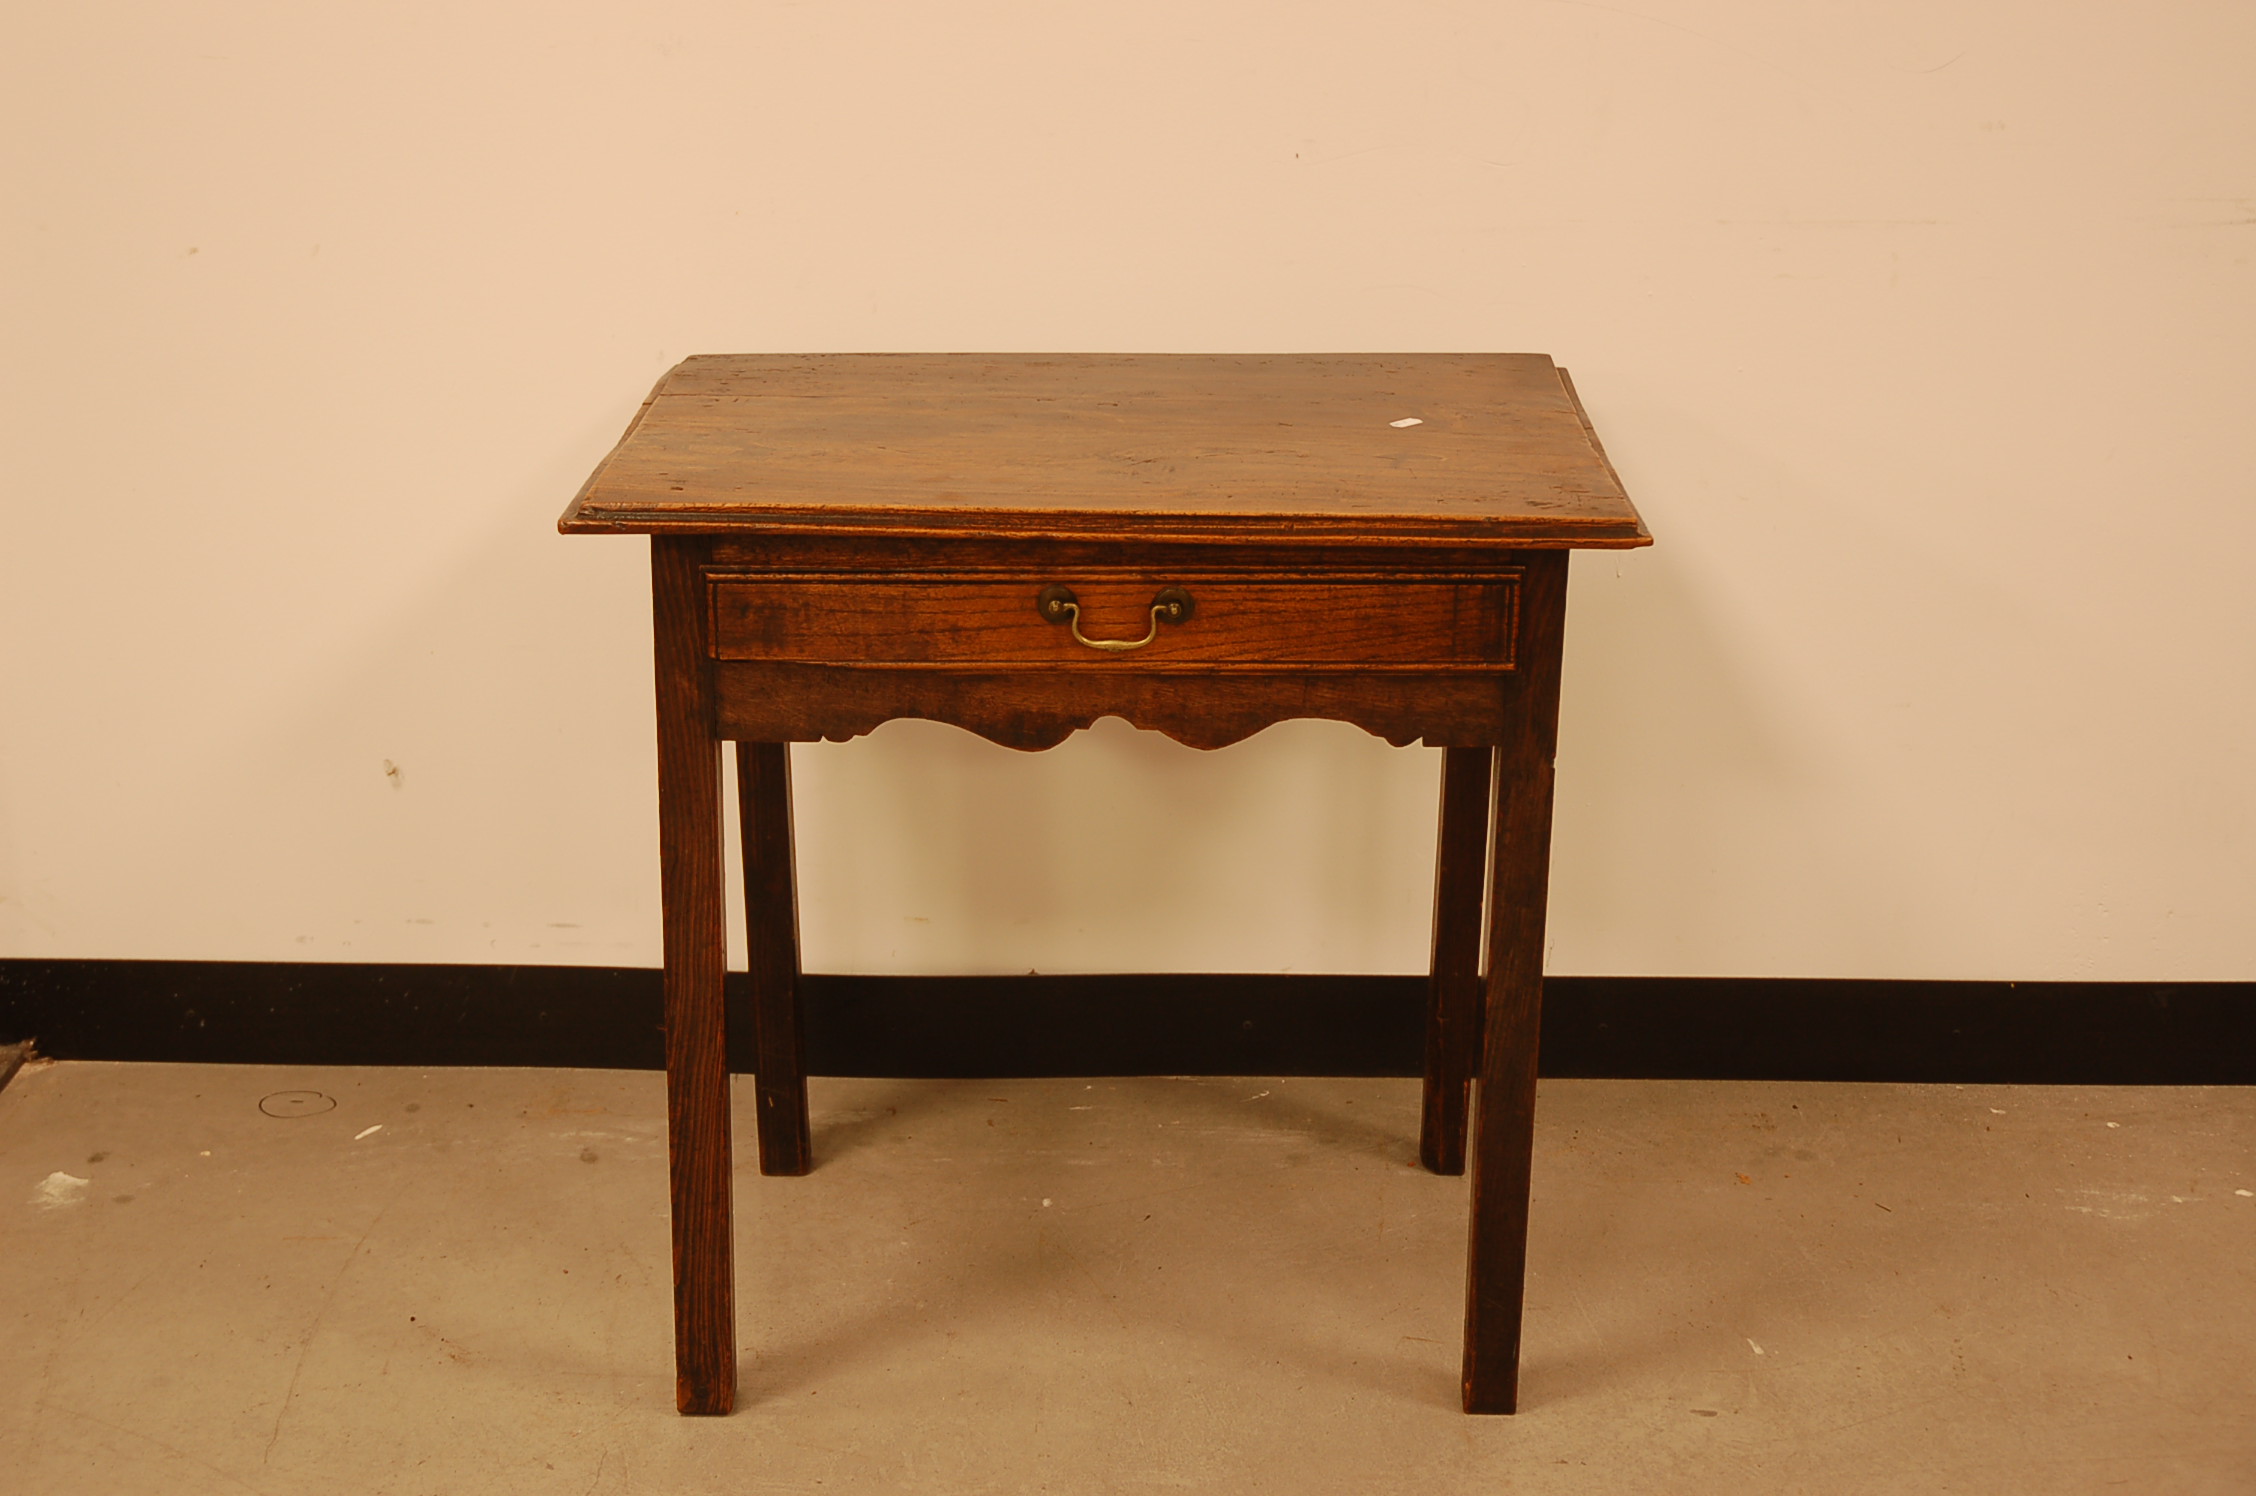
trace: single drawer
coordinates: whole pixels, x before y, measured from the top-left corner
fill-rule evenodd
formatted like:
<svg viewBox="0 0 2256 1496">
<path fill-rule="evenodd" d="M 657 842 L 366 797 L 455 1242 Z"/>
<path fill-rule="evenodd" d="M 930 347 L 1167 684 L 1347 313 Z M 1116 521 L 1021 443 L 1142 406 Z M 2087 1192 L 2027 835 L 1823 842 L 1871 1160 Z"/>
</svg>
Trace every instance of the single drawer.
<svg viewBox="0 0 2256 1496">
<path fill-rule="evenodd" d="M 709 578 L 711 653 L 717 659 L 885 668 L 1155 670 L 1210 672 L 1265 669 L 1494 671 L 1512 668 L 1519 578 L 1510 574 L 1469 577 L 1291 577 L 1101 571 L 1047 576 L 902 575 L 713 573 Z"/>
</svg>

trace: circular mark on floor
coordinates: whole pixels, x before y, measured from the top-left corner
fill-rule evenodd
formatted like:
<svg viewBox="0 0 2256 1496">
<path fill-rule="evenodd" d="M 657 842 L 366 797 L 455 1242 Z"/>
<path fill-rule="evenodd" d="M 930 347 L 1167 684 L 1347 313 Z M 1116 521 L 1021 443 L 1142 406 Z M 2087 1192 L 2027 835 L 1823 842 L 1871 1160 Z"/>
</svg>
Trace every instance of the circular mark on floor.
<svg viewBox="0 0 2256 1496">
<path fill-rule="evenodd" d="M 307 1090 L 283 1090 L 262 1097 L 258 1105 L 262 1113 L 271 1117 L 290 1118 L 314 1115 L 334 1110 L 338 1104 L 335 1099 L 317 1091 Z"/>
<path fill-rule="evenodd" d="M 579 1155 L 580 1162 L 593 1163 L 598 1162 L 599 1154 L 591 1147 L 585 1147 Z"/>
</svg>

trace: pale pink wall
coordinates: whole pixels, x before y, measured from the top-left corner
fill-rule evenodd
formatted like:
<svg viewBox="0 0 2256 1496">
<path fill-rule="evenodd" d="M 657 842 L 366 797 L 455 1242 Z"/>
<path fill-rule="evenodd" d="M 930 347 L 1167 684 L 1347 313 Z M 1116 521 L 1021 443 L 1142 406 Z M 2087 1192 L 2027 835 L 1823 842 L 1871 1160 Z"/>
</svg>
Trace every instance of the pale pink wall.
<svg viewBox="0 0 2256 1496">
<path fill-rule="evenodd" d="M 1555 972 L 2238 979 L 2256 975 L 2256 620 L 2248 597 L 2256 475 L 2256 11 L 2242 4 L 1415 4 L 311 5 L 20 7 L 1 55 L 0 416 L 0 954 L 652 963 L 655 877 L 641 544 L 555 537 L 552 519 L 660 369 L 690 351 L 905 349 L 1528 349 L 1570 365 L 1659 546 L 1577 562 L 1559 792 Z M 917 723 L 799 754 L 809 964 L 837 969 L 1412 969 L 1422 961 L 1435 760 L 1318 724 L 1203 757 L 1117 727 L 1031 760 Z"/>
</svg>

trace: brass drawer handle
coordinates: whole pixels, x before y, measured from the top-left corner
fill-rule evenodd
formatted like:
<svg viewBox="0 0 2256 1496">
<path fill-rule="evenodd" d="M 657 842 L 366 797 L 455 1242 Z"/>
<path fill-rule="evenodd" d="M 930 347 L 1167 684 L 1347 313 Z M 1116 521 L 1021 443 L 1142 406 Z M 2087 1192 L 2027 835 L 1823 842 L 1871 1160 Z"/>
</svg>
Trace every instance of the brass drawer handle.
<svg viewBox="0 0 2256 1496">
<path fill-rule="evenodd" d="M 1076 642 L 1093 649 L 1110 652 L 1125 652 L 1143 648 L 1157 639 L 1161 622 L 1176 624 L 1187 620 L 1193 613 L 1193 601 L 1187 590 L 1178 586 L 1165 586 L 1155 596 L 1151 605 L 1151 627 L 1143 638 L 1135 640 L 1100 640 L 1088 638 L 1081 632 L 1078 621 L 1079 606 L 1075 593 L 1064 585 L 1053 584 L 1042 589 L 1036 600 L 1037 608 L 1043 617 L 1053 622 L 1066 622 Z"/>
</svg>

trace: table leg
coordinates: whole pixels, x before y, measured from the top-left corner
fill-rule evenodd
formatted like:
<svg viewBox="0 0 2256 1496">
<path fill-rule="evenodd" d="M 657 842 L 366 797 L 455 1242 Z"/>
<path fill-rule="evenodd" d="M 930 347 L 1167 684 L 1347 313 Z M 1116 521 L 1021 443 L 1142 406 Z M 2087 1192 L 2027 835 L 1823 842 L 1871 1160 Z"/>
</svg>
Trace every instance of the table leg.
<svg viewBox="0 0 2256 1496">
<path fill-rule="evenodd" d="M 1470 1085 L 1478 1068 L 1481 1021 L 1480 945 L 1489 838 L 1493 748 L 1452 747 L 1444 750 L 1431 969 L 1428 1003 L 1420 1157 L 1427 1170 L 1448 1176 L 1463 1173 Z"/>
<path fill-rule="evenodd" d="M 1471 1218 L 1462 1405 L 1467 1413 L 1510 1413 L 1516 1410 L 1535 1103 L 1560 657 L 1565 602 L 1566 552 L 1531 555 L 1525 580 L 1518 666 L 1498 752 L 1490 896 L 1486 1016 L 1472 1151 Z"/>
<path fill-rule="evenodd" d="M 755 1049 L 755 1089 L 760 1167 L 763 1175 L 803 1175 L 811 1169 L 811 1147 L 798 994 L 799 964 L 788 752 L 786 744 L 739 742 L 736 747 Z"/>
<path fill-rule="evenodd" d="M 736 1375 L 731 1189 L 730 1082 L 725 1050 L 723 883 L 719 741 L 714 735 L 709 671 L 703 646 L 699 542 L 654 537 L 652 544 L 658 735 L 662 916 L 678 1411 L 687 1414 L 723 1414 L 733 1407 Z"/>
</svg>

